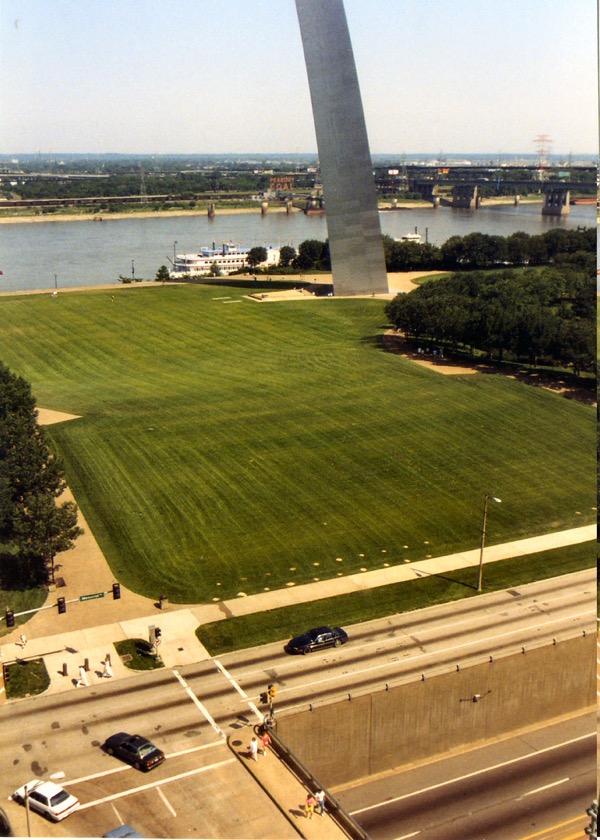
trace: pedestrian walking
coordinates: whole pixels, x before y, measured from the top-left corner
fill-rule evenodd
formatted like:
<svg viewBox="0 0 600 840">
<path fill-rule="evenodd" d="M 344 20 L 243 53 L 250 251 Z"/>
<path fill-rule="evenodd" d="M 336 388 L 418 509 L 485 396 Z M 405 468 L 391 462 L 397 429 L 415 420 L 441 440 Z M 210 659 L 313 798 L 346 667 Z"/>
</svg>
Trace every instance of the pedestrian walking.
<svg viewBox="0 0 600 840">
<path fill-rule="evenodd" d="M 26 635 L 24 633 L 20 635 L 20 644 L 22 648 L 23 649 L 24 649 L 26 645 L 28 640 Z"/>
<path fill-rule="evenodd" d="M 89 686 L 89 683 L 85 669 L 83 666 L 79 666 L 79 679 L 76 684 L 77 687 L 85 686 Z"/>
<path fill-rule="evenodd" d="M 250 756 L 256 761 L 258 761 L 258 742 L 256 737 L 252 737 L 249 747 L 250 752 Z"/>
<path fill-rule="evenodd" d="M 315 804 L 315 800 L 312 794 L 310 792 L 306 798 L 305 809 L 305 815 L 307 819 L 312 819 L 314 811 Z"/>
<path fill-rule="evenodd" d="M 110 664 L 107 659 L 102 663 L 103 665 L 103 672 L 102 676 L 106 678 L 109 678 L 113 676 L 113 673 Z"/>
<path fill-rule="evenodd" d="M 325 811 L 325 794 L 323 790 L 318 790 L 315 794 L 315 798 L 316 802 L 315 811 L 319 813 L 322 817 Z"/>
<path fill-rule="evenodd" d="M 260 738 L 261 746 L 263 755 L 266 756 L 268 748 L 272 741 L 268 731 L 265 730 Z"/>
</svg>

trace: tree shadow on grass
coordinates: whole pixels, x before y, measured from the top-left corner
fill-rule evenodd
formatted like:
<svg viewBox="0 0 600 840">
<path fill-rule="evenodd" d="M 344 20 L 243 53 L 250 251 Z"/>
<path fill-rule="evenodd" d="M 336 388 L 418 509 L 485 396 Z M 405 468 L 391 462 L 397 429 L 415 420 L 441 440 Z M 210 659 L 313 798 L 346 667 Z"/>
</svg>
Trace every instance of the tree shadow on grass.
<svg viewBox="0 0 600 840">
<path fill-rule="evenodd" d="M 7 591 L 21 591 L 30 590 L 44 585 L 46 577 L 46 572 L 43 561 L 33 560 L 3 547 L 0 551 L 0 589 Z"/>
<path fill-rule="evenodd" d="M 369 345 L 377 349 L 381 350 L 385 350 L 384 343 L 384 339 L 383 335 L 374 335 L 364 336 L 358 340 L 362 345 Z"/>
</svg>

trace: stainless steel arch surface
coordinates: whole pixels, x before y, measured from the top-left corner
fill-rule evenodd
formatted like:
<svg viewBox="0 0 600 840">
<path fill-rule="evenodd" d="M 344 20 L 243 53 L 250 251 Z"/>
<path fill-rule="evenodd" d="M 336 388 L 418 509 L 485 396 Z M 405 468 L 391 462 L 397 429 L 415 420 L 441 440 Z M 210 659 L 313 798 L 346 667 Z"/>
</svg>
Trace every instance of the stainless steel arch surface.
<svg viewBox="0 0 600 840">
<path fill-rule="evenodd" d="M 295 0 L 297 9 L 310 90 L 324 192 L 335 295 L 359 295 L 388 292 L 388 285 L 371 159 L 360 92 L 351 42 L 342 0 Z"/>
</svg>

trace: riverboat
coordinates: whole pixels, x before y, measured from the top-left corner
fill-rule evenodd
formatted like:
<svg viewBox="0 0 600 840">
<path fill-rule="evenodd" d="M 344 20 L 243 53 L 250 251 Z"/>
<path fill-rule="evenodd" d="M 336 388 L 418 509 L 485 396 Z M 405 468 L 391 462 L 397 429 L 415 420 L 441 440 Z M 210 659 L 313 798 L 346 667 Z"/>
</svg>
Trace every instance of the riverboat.
<svg viewBox="0 0 600 840">
<path fill-rule="evenodd" d="M 228 275 L 248 267 L 247 259 L 250 249 L 230 242 L 223 242 L 221 248 L 215 248 L 215 243 L 210 247 L 202 247 L 198 253 L 176 255 L 169 273 L 171 279 L 180 279 L 185 277 L 218 276 Z M 259 267 L 274 267 L 279 263 L 280 249 L 269 246 L 265 246 L 267 258 Z"/>
<path fill-rule="evenodd" d="M 420 234 L 415 231 L 414 233 L 409 233 L 405 234 L 399 238 L 395 238 L 395 241 L 400 242 L 411 242 L 421 244 L 422 238 Z"/>
</svg>

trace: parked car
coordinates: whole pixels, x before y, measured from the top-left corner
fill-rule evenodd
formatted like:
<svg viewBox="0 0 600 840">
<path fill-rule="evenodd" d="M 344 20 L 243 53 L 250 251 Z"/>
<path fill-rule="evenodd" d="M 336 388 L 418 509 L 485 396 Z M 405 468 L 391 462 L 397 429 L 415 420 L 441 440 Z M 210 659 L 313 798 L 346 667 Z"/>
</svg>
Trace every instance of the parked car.
<svg viewBox="0 0 600 840">
<path fill-rule="evenodd" d="M 60 821 L 68 816 L 80 807 L 79 800 L 59 786 L 52 782 L 34 779 L 17 789 L 14 793 L 12 799 L 24 805 L 27 792 L 28 807 L 55 821 Z"/>
<path fill-rule="evenodd" d="M 121 732 L 109 737 L 103 745 L 103 749 L 110 755 L 114 755 L 130 764 L 137 769 L 147 771 L 157 766 L 165 760 L 165 756 L 163 752 L 147 739 L 139 735 L 132 735 Z"/>
<path fill-rule="evenodd" d="M 312 651 L 334 646 L 337 647 L 348 641 L 348 634 L 341 628 L 324 626 L 322 627 L 314 628 L 301 635 L 290 640 L 284 648 L 289 653 L 299 653 L 306 654 Z"/>
</svg>

